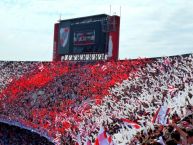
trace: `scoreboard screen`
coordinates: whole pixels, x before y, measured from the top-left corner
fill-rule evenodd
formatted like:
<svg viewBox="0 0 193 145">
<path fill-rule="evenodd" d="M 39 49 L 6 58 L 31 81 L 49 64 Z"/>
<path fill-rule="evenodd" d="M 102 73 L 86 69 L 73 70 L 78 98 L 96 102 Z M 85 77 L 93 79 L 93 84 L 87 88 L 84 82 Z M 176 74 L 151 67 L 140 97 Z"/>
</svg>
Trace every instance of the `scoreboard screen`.
<svg viewBox="0 0 193 145">
<path fill-rule="evenodd" d="M 100 21 L 91 22 L 83 23 L 72 24 L 69 22 L 64 21 L 59 24 L 59 44 L 58 42 L 59 53 L 60 55 L 79 54 L 101 53 L 105 53 L 106 49 L 106 43 L 107 33 L 103 32 L 102 29 L 102 25 Z"/>
<path fill-rule="evenodd" d="M 87 30 L 89 31 L 76 32 L 74 33 L 73 44 L 75 46 L 81 46 L 90 45 L 94 45 L 95 43 L 95 30 Z"/>
</svg>

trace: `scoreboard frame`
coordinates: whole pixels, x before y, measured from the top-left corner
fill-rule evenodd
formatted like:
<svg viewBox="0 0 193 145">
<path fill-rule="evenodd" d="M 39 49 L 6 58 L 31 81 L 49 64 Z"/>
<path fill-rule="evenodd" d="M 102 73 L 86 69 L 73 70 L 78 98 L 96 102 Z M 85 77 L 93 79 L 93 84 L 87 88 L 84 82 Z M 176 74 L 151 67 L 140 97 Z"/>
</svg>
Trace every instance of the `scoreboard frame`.
<svg viewBox="0 0 193 145">
<path fill-rule="evenodd" d="M 60 20 L 59 23 L 56 23 L 54 29 L 54 36 L 53 61 L 70 60 L 80 61 L 83 60 L 101 60 L 112 59 L 116 60 L 118 59 L 119 47 L 119 37 L 120 21 L 120 17 L 118 16 L 111 16 L 104 14 L 99 14 L 101 15 L 97 15 L 77 18 L 64 20 Z"/>
</svg>

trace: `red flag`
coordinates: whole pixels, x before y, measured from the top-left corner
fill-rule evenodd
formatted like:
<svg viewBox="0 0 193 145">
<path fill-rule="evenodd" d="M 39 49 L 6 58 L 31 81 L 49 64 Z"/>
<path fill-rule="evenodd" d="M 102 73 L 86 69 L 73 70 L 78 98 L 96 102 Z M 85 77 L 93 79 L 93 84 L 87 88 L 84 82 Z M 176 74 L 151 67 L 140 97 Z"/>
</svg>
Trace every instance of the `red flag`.
<svg viewBox="0 0 193 145">
<path fill-rule="evenodd" d="M 140 129 L 142 127 L 140 125 L 128 119 L 122 118 L 121 120 L 126 124 L 131 126 L 136 129 Z"/>
<path fill-rule="evenodd" d="M 101 127 L 97 138 L 96 137 L 95 144 L 93 145 L 109 145 L 106 133 L 103 127 Z"/>
<path fill-rule="evenodd" d="M 156 112 L 156 113 L 153 118 L 152 122 L 154 123 L 161 124 L 163 125 L 168 124 L 168 118 L 167 117 L 169 113 L 170 109 L 170 108 L 164 106 L 160 106 Z"/>
<path fill-rule="evenodd" d="M 108 134 L 107 135 L 109 145 L 114 145 L 112 138 L 112 136 Z"/>
</svg>

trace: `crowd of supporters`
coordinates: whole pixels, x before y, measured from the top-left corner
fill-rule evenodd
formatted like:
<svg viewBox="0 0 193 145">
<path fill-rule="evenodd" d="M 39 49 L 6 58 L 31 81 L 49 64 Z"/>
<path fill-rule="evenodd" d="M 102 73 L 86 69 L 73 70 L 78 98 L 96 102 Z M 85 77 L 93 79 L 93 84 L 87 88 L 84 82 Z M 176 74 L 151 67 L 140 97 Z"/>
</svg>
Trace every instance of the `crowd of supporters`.
<svg viewBox="0 0 193 145">
<path fill-rule="evenodd" d="M 23 75 L 24 73 L 28 73 L 32 71 L 34 71 L 34 70 L 39 63 L 31 62 L 17 62 L 7 61 L 4 61 L 0 62 L 0 90 L 8 85 L 13 79 L 17 79 Z"/>
<path fill-rule="evenodd" d="M 154 127 L 153 129 L 149 129 L 145 132 L 142 131 L 137 133 L 137 135 L 131 140 L 130 145 L 142 144 L 143 145 L 178 145 L 176 144 L 185 145 L 192 144 L 193 142 L 193 114 L 187 116 L 182 119 L 179 118 L 179 116 L 175 115 L 175 120 L 174 117 L 172 121 L 170 124 L 166 125 L 154 125 Z"/>
<path fill-rule="evenodd" d="M 190 54 L 183 56 L 167 57 L 152 59 L 144 59 L 117 61 L 117 62 L 112 61 L 87 64 L 63 62 L 54 62 L 50 63 L 46 62 L 0 62 L 0 71 L 2 74 L 0 80 L 3 80 L 0 87 L 0 117 L 9 120 L 20 122 L 20 127 L 28 127 L 45 136 L 57 144 L 93 143 L 96 141 L 100 128 L 103 127 L 106 133 L 111 137 L 114 144 L 158 144 L 158 142 L 162 144 L 168 144 L 169 141 L 178 144 L 183 141 L 191 145 L 192 129 L 193 129 L 192 122 L 193 89 L 193 56 Z M 161 107 L 169 111 L 164 116 L 165 121 L 158 121 L 156 117 Z M 179 118 L 176 122 L 171 120 L 176 117 Z M 180 136 L 180 140 L 176 140 L 176 136 Z M 185 123 L 187 128 L 183 126 Z"/>
<path fill-rule="evenodd" d="M 53 143 L 49 142 L 48 141 L 48 140 L 40 136 L 39 135 L 26 130 L 15 126 L 11 126 L 3 123 L 0 123 L 0 145 L 53 145 Z"/>
</svg>

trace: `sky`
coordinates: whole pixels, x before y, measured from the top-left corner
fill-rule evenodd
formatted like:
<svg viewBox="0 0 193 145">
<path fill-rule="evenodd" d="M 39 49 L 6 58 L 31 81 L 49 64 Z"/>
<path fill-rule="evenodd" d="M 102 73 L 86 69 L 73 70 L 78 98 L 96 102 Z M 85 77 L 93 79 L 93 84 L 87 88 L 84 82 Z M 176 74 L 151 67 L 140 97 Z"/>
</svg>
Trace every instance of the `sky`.
<svg viewBox="0 0 193 145">
<path fill-rule="evenodd" d="M 184 54 L 193 52 L 193 0 L 0 0 L 0 60 L 33 61 L 52 61 L 54 25 L 61 16 L 61 19 L 66 19 L 86 16 L 98 14 L 110 14 L 110 4 L 111 6 L 111 14 L 115 14 L 120 15 L 120 6 L 121 8 L 121 17 L 120 40 L 120 47 L 119 58 L 124 59 L 126 58 L 131 59 L 141 57 L 156 57 L 174 55 Z"/>
</svg>

